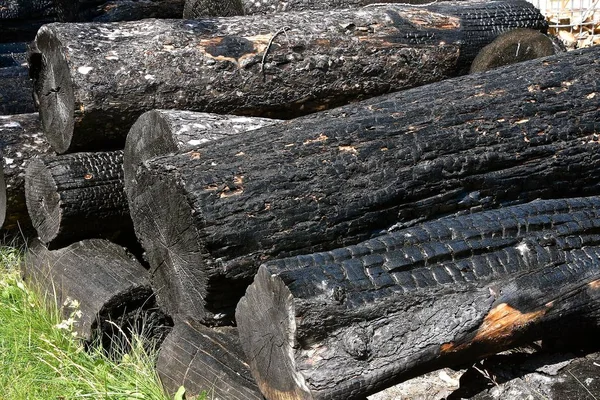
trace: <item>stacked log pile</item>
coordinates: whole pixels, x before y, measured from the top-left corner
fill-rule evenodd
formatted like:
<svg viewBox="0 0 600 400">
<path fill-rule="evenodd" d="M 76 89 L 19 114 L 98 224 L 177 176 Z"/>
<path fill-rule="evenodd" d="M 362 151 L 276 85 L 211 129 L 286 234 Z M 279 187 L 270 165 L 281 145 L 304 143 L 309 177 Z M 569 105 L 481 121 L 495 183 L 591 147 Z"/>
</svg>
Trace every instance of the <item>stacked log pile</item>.
<svg viewBox="0 0 600 400">
<path fill-rule="evenodd" d="M 182 0 L 93 2 L 70 1 L 46 4 L 22 26 L 34 26 L 43 20 L 88 21 L 42 25 L 29 53 L 29 71 L 13 56 L 2 70 L 26 71 L 33 80 L 9 97 L 16 106 L 31 106 L 0 117 L 4 171 L 0 205 L 7 231 L 26 226 L 36 231 L 23 267 L 25 277 L 62 306 L 66 322 L 82 313 L 74 329 L 88 344 L 99 339 L 109 351 L 117 335 L 139 333 L 162 345 L 156 368 L 169 392 L 183 385 L 193 394 L 205 389 L 224 399 L 358 399 L 425 371 L 470 362 L 533 339 L 548 338 L 543 332 L 568 324 L 597 328 L 598 312 L 600 183 L 598 49 L 573 52 L 457 79 L 473 65 L 486 69 L 560 51 L 544 34 L 547 23 L 527 1 L 452 1 L 412 6 L 349 0 L 336 2 L 284 2 L 291 12 L 279 12 L 283 2 L 260 3 L 276 13 L 267 15 L 250 0 L 231 3 L 195 2 L 221 15 L 196 21 L 159 19 L 112 23 L 102 21 L 138 19 L 163 6 L 182 14 Z"/>
</svg>

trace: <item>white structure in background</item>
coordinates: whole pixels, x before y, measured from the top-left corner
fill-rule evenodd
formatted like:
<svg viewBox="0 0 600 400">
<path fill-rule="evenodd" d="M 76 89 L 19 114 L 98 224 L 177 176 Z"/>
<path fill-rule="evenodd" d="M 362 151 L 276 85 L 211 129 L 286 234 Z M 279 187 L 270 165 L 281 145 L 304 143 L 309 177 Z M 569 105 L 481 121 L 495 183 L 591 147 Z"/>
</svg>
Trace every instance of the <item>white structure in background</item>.
<svg viewBox="0 0 600 400">
<path fill-rule="evenodd" d="M 595 44 L 600 44 L 600 0 L 527 0 L 541 10 L 539 11 L 547 17 L 549 24 L 551 33 L 558 35 L 564 41 L 568 47 L 583 47 Z"/>
</svg>

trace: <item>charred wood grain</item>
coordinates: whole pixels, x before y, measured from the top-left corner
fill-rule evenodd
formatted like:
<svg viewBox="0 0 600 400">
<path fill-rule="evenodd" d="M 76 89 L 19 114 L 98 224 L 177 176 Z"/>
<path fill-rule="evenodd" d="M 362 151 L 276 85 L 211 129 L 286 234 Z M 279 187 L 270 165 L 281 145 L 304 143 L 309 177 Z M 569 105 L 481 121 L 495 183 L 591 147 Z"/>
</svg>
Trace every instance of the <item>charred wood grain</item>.
<svg viewBox="0 0 600 400">
<path fill-rule="evenodd" d="M 276 13 L 281 12 L 315 10 L 326 10 L 340 8 L 345 8 L 360 7 L 376 3 L 399 3 L 417 5 L 432 2 L 428 0 L 387 0 L 383 1 L 373 0 L 294 0 L 289 1 L 277 0 L 186 0 L 183 14 L 183 18 L 190 19 L 194 19 L 210 17 L 231 16 Z"/>
<path fill-rule="evenodd" d="M 80 240 L 92 238 L 102 238 L 125 244 L 135 242 L 135 237 L 124 190 L 122 161 L 124 156 L 122 150 L 112 152 L 76 153 L 57 156 L 53 155 L 36 158 L 30 161 L 25 174 L 25 193 L 27 208 L 33 225 L 41 241 L 52 249 L 59 248 Z"/>
<path fill-rule="evenodd" d="M 128 133 L 125 145 L 123 160 L 124 179 L 130 182 L 126 185 L 128 197 L 137 195 L 131 192 L 136 190 L 135 172 L 141 163 L 156 156 L 185 151 L 207 142 L 282 122 L 279 120 L 255 117 L 249 117 L 185 111 L 177 110 L 151 110 L 141 115 L 134 124 Z"/>
<path fill-rule="evenodd" d="M 29 77 L 29 73 L 26 67 L 20 65 L 10 67 L 0 68 L 0 115 L 7 115 L 31 113 L 35 112 L 33 93 L 33 83 Z"/>
<path fill-rule="evenodd" d="M 55 301 L 65 320 L 74 319 L 73 329 L 81 339 L 89 343 L 100 341 L 106 350 L 111 350 L 113 346 L 126 344 L 126 338 L 131 339 L 131 334 L 136 333 L 158 344 L 163 340 L 172 325 L 172 320 L 157 308 L 147 272 L 135 259 L 121 247 L 105 240 L 93 239 L 75 243 L 67 247 L 53 251 L 49 250 L 37 240 L 30 244 L 22 269 L 25 279 L 50 300 Z"/>
<path fill-rule="evenodd" d="M 479 50 L 504 31 L 522 26 L 545 31 L 546 22 L 538 10 L 526 2 L 480 1 L 455 3 L 443 9 L 418 8 L 398 5 L 380 5 L 358 10 L 313 11 L 275 14 L 269 17 L 251 16 L 189 20 L 151 20 L 114 24 L 49 24 L 40 29 L 35 42 L 42 56 L 33 59 L 35 90 L 40 100 L 40 113 L 48 139 L 57 152 L 93 149 L 121 148 L 130 127 L 143 112 L 157 108 L 177 109 L 281 118 L 289 118 L 374 96 L 448 78 L 467 68 Z"/>
<path fill-rule="evenodd" d="M 255 279 L 238 305 L 236 315 L 241 343 L 251 370 L 263 394 L 269 399 L 349 399 L 362 397 L 424 372 L 444 367 L 468 364 L 486 356 L 542 337 L 549 332 L 577 337 L 578 333 L 587 336 L 589 331 L 600 327 L 600 218 L 600 198 L 538 201 L 525 205 L 432 221 L 356 245 L 327 252 L 267 262 L 261 266 Z"/>
<path fill-rule="evenodd" d="M 186 396 L 197 396 L 204 392 L 208 392 L 212 398 L 232 400 L 262 400 L 263 398 L 251 375 L 247 364 L 243 361 L 244 357 L 239 341 L 237 329 L 233 327 L 226 327 L 210 328 L 192 320 L 176 320 L 174 327 L 161 346 L 156 364 L 156 369 L 165 388 L 170 394 L 174 394 L 182 385 L 186 390 Z"/>
<path fill-rule="evenodd" d="M 27 211 L 25 195 L 25 171 L 28 163 L 32 158 L 53 153 L 43 134 L 38 113 L 20 115 L 0 116 L 0 153 L 3 159 L 3 167 L 0 176 L 0 225 L 4 233 L 19 234 L 23 233 L 29 235 L 34 231 Z"/>
<path fill-rule="evenodd" d="M 598 94 L 599 47 L 503 67 L 483 74 L 462 77 L 299 118 L 209 143 L 180 154 L 156 157 L 143 163 L 136 172 L 136 196 L 128 198 L 136 233 L 147 252 L 159 301 L 172 313 L 190 314 L 207 323 L 226 323 L 235 305 L 262 261 L 359 243 L 385 230 L 396 221 L 398 228 L 457 211 L 483 209 L 530 201 L 535 199 L 594 195 L 600 193 L 597 175 L 600 164 L 598 135 L 600 98 Z"/>
</svg>

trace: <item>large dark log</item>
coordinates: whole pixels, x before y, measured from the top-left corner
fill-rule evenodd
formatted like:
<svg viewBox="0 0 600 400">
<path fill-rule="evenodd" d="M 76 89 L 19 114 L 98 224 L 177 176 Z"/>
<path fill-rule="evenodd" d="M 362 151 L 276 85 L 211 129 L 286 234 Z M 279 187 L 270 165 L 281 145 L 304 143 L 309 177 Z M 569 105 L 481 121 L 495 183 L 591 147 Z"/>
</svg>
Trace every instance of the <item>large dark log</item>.
<svg viewBox="0 0 600 400">
<path fill-rule="evenodd" d="M 0 115 L 5 115 L 33 113 L 35 110 L 33 95 L 33 85 L 27 68 L 23 66 L 14 66 L 10 67 L 0 68 Z"/>
<path fill-rule="evenodd" d="M 46 156 L 31 160 L 27 168 L 25 178 L 25 194 L 27 207 L 33 225 L 41 241 L 52 249 L 59 248 L 80 240 L 92 238 L 104 238 L 125 245 L 135 242 L 132 224 L 123 185 L 123 151 L 78 153 L 56 156 Z"/>
<path fill-rule="evenodd" d="M 206 144 L 186 153 L 149 159 L 137 169 L 137 197 L 128 198 L 136 232 L 148 254 L 158 298 L 172 313 L 180 312 L 207 321 L 227 316 L 256 271 L 258 264 L 266 260 L 335 248 L 363 241 L 397 221 L 400 226 L 456 211 L 526 202 L 534 199 L 600 194 L 600 182 L 596 179 L 600 166 L 598 134 L 600 124 L 598 87 L 600 48 L 591 48 L 455 79 L 300 118 Z"/>
<path fill-rule="evenodd" d="M 28 234 L 34 231 L 27 211 L 25 195 L 25 171 L 29 160 L 34 157 L 51 153 L 50 145 L 45 140 L 38 113 L 20 115 L 0 116 L 0 152 L 3 158 L 3 167 L 0 176 L 0 226 L 4 232 L 11 232 L 17 234 L 23 233 Z"/>
<path fill-rule="evenodd" d="M 0 42 L 25 42 L 33 40 L 39 28 L 45 24 L 58 21 L 90 21 L 107 22 L 137 20 L 147 18 L 180 18 L 183 12 L 184 0 L 115 0 L 111 1 L 99 0 L 4 0 L 0 6 Z"/>
<path fill-rule="evenodd" d="M 219 16 L 232 16 L 273 13 L 290 11 L 323 10 L 343 8 L 361 7 L 375 3 L 379 4 L 384 3 L 399 3 L 416 5 L 432 2 L 429 0 L 386 0 L 382 1 L 376 0 L 292 0 L 290 1 L 278 0 L 186 0 L 182 18 L 191 19 L 195 19 Z"/>
<path fill-rule="evenodd" d="M 209 398 L 233 400 L 262 400 L 263 398 L 250 373 L 248 366 L 243 360 L 244 356 L 239 342 L 237 329 L 232 327 L 208 328 L 192 320 L 176 321 L 174 327 L 161 346 L 156 365 L 157 371 L 164 386 L 169 393 L 173 394 L 183 385 L 186 390 L 186 396 L 196 396 L 203 392 L 208 393 Z"/>
<path fill-rule="evenodd" d="M 46 297 L 58 305 L 65 320 L 72 323 L 73 328 L 79 337 L 89 343 L 99 339 L 107 350 L 116 344 L 123 345 L 125 339 L 133 333 L 145 336 L 151 341 L 161 342 L 172 325 L 172 320 L 157 308 L 146 270 L 129 254 L 121 247 L 104 240 L 93 239 L 76 243 L 58 250 L 50 251 L 38 241 L 34 241 L 29 247 L 22 269 L 25 279 L 32 284 Z"/>
<path fill-rule="evenodd" d="M 123 160 L 124 179 L 129 181 L 127 197 L 136 196 L 137 185 L 135 175 L 138 166 L 143 162 L 156 156 L 185 151 L 207 142 L 281 122 L 280 120 L 255 117 L 251 117 L 173 110 L 151 110 L 141 115 L 129 131 L 125 145 Z"/>
<path fill-rule="evenodd" d="M 110 146 L 121 147 L 131 126 L 144 111 L 157 108 L 178 109 L 282 118 L 288 118 L 388 92 L 407 88 L 447 78 L 468 67 L 478 51 L 502 32 L 521 26 L 544 30 L 547 24 L 539 11 L 528 2 L 478 1 L 474 2 L 455 2 L 423 8 L 395 5 L 376 6 L 358 10 L 317 11 L 275 14 L 269 18 L 262 16 L 235 17 L 197 21 L 153 20 L 115 24 L 49 24 L 39 30 L 35 43 L 42 56 L 32 58 L 36 92 L 39 98 L 42 121 L 50 143 L 59 152 L 87 149 L 106 149 Z"/>
<path fill-rule="evenodd" d="M 263 394 L 269 399 L 351 399 L 370 394 L 413 376 L 442 367 L 468 364 L 486 356 L 543 337 L 546 333 L 577 336 L 589 334 L 591 328 L 600 329 L 600 218 L 600 197 L 541 201 L 477 214 L 440 219 L 367 241 L 357 245 L 325 252 L 268 262 L 260 267 L 257 276 L 238 305 L 236 315 L 241 343 L 252 372 Z"/>
</svg>

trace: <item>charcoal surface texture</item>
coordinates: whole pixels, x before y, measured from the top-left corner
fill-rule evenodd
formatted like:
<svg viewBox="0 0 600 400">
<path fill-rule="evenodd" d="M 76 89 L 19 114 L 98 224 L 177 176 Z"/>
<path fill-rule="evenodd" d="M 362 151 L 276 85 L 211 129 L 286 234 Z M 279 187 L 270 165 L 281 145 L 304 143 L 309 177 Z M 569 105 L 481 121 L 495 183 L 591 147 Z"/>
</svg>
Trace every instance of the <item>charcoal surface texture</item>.
<svg viewBox="0 0 600 400">
<path fill-rule="evenodd" d="M 123 160 L 124 179 L 130 182 L 127 187 L 130 192 L 136 189 L 135 174 L 139 165 L 143 162 L 156 156 L 188 150 L 205 143 L 277 123 L 282 121 L 273 119 L 186 111 L 176 110 L 151 110 L 141 115 L 128 133 L 125 145 Z M 128 193 L 129 197 L 136 195 L 132 193 Z"/>
<path fill-rule="evenodd" d="M 345 399 L 360 398 L 406 379 L 435 369 L 469 364 L 487 356 L 549 335 L 567 337 L 574 341 L 598 331 L 600 324 L 600 239 L 598 234 L 600 198 L 593 197 L 561 200 L 539 200 L 527 204 L 471 214 L 444 218 L 414 226 L 352 246 L 321 253 L 271 261 L 261 266 L 253 283 L 237 306 L 236 317 L 241 343 L 251 370 L 263 394 L 269 399 Z"/>
<path fill-rule="evenodd" d="M 146 250 L 158 299 L 171 313 L 187 313 L 206 323 L 224 323 L 260 264 L 271 259 L 326 250 L 357 243 L 386 231 L 392 224 L 399 228 L 455 212 L 500 207 L 536 199 L 599 195 L 600 186 L 596 178 L 600 164 L 598 134 L 600 97 L 598 93 L 600 48 L 591 48 L 522 63 L 389 95 L 210 142 L 186 152 L 152 158 L 139 167 L 136 174 L 137 196 L 128 199 L 136 233 Z"/>
<path fill-rule="evenodd" d="M 29 76 L 28 68 L 20 65 L 0 68 L 0 115 L 7 115 L 31 113 L 35 112 L 34 99 L 33 84 Z"/>
<path fill-rule="evenodd" d="M 55 156 L 46 156 L 31 160 L 26 170 L 25 183 L 25 193 L 27 206 L 31 220 L 41 241 L 52 250 L 87 238 L 103 238 L 118 242 L 135 241 L 132 223 L 124 190 L 123 173 L 123 151 L 112 152 L 77 153 Z"/>
<path fill-rule="evenodd" d="M 432 2 L 428 0 L 388 0 L 384 1 L 372 0 L 295 0 L 288 1 L 277 0 L 186 0 L 184 10 L 183 17 L 187 19 L 193 19 L 209 17 L 220 17 L 244 15 L 261 14 L 296 11 L 315 10 L 326 10 L 330 9 L 360 7 L 376 3 L 399 3 L 417 5 Z"/>
<path fill-rule="evenodd" d="M 27 165 L 33 158 L 53 153 L 42 132 L 38 113 L 29 114 L 0 116 L 0 153 L 3 158 L 2 171 L 0 181 L 0 220 L 3 233 L 14 235 L 24 234 L 29 237 L 34 231 L 27 209 L 25 194 L 25 173 Z"/>
<path fill-rule="evenodd" d="M 420 8 L 390 4 L 358 9 L 328 10 L 275 14 L 266 19 L 263 15 L 191 20 L 148 20 L 110 24 L 49 24 L 39 30 L 35 43 L 41 55 L 31 59 L 35 91 L 39 99 L 42 122 L 49 141 L 57 152 L 120 149 L 131 126 L 144 111 L 160 108 L 212 112 L 286 119 L 386 93 L 441 80 L 467 71 L 477 52 L 502 32 L 518 27 L 545 30 L 547 24 L 540 12 L 527 2 L 476 1 L 450 3 L 446 6 L 436 4 Z"/>
</svg>

